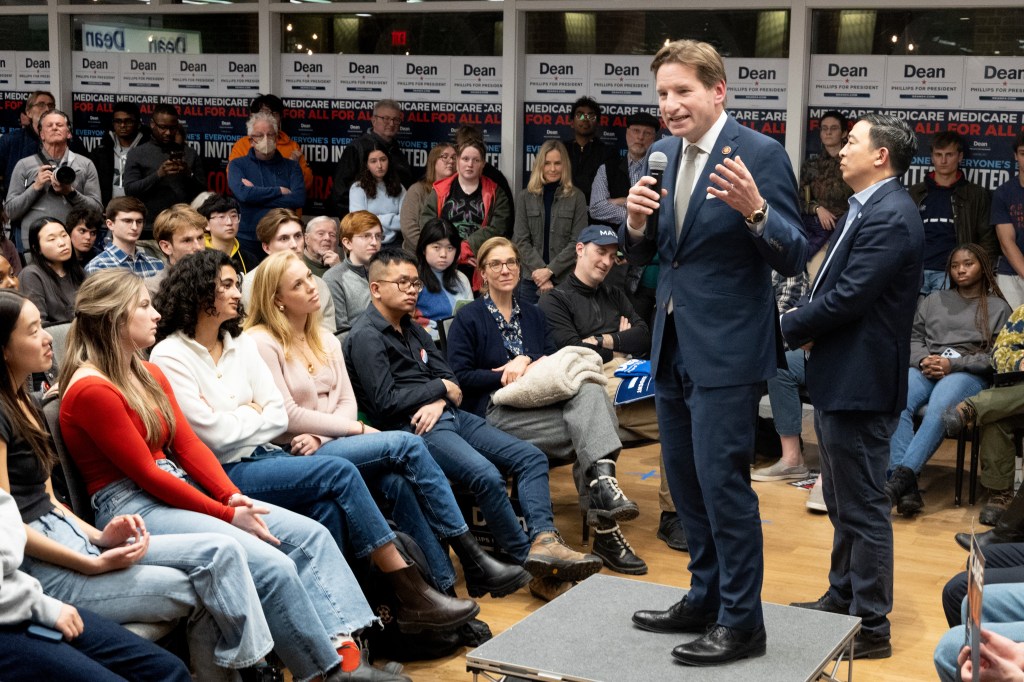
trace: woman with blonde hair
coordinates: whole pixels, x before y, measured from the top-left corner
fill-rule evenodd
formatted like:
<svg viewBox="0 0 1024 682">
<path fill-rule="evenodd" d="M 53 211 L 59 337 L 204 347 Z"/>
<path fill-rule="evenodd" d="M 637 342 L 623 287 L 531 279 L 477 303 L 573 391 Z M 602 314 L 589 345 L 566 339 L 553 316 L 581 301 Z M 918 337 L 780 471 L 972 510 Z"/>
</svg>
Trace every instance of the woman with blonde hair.
<svg viewBox="0 0 1024 682">
<path fill-rule="evenodd" d="M 283 397 L 288 427 L 272 441 L 298 455 L 315 455 L 307 463 L 339 465 L 338 460 L 353 464 L 373 488 L 382 492 L 400 529 L 409 533 L 423 549 L 431 575 L 441 590 L 451 590 L 456 578 L 443 543 L 450 543 L 463 566 L 469 595 L 503 597 L 525 584 L 530 578 L 521 568 L 501 563 L 483 552 L 466 525 L 443 472 L 431 456 L 422 439 L 410 433 L 397 431 L 381 432 L 357 419 L 356 401 L 339 342 L 334 336 L 322 334 L 315 320 L 316 304 L 309 288 L 309 270 L 302 261 L 289 254 L 277 254 L 267 259 L 256 274 L 251 315 L 245 326 Z"/>
<path fill-rule="evenodd" d="M 516 197 L 517 213 L 512 239 L 522 256 L 520 298 L 527 302 L 536 303 L 539 294 L 550 290 L 568 273 L 572 271 L 576 260 L 575 248 L 576 240 L 588 221 L 588 212 L 584 193 L 572 185 L 572 171 L 567 151 L 563 143 L 557 140 L 547 140 L 541 146 L 536 156 L 527 187 Z"/>
<path fill-rule="evenodd" d="M 80 289 L 59 382 L 61 389 L 60 421 L 63 438 L 86 483 L 101 526 L 119 515 L 138 516 L 154 533 L 217 533 L 241 545 L 278 654 L 297 680 L 406 679 L 361 665 L 351 634 L 376 622 L 347 564 L 324 526 L 282 508 L 256 502 L 239 492 L 212 453 L 197 437 L 182 413 L 167 378 L 158 367 L 142 360 L 141 351 L 154 344 L 159 316 L 141 279 L 127 270 L 113 269 L 93 274 Z M 242 572 L 219 576 L 217 590 L 234 590 Z"/>
<path fill-rule="evenodd" d="M 457 154 L 454 146 L 448 142 L 433 146 L 427 157 L 425 177 L 408 189 L 400 210 L 400 223 L 403 240 L 402 247 L 410 255 L 415 255 L 421 229 L 421 216 L 425 202 L 435 182 L 452 176 L 455 172 Z"/>
</svg>

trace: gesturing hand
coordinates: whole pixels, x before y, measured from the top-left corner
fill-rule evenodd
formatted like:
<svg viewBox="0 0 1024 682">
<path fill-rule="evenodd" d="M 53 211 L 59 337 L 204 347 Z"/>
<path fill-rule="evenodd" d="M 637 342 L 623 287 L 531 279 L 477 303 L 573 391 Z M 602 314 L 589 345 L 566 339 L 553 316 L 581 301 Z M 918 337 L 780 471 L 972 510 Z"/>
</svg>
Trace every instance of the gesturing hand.
<svg viewBox="0 0 1024 682">
<path fill-rule="evenodd" d="M 722 163 L 715 166 L 715 172 L 711 173 L 709 178 L 714 185 L 708 188 L 707 192 L 721 200 L 744 216 L 749 215 L 764 206 L 764 199 L 759 193 L 756 183 L 741 158 L 737 154 L 735 158 L 725 158 Z"/>
</svg>

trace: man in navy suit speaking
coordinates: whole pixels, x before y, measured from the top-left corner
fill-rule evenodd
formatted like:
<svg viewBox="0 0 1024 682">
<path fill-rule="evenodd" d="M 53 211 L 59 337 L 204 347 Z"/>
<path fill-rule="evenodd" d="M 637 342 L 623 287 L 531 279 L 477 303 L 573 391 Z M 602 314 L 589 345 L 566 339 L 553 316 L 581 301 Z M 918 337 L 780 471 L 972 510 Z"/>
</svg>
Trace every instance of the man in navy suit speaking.
<svg viewBox="0 0 1024 682">
<path fill-rule="evenodd" d="M 660 195 L 651 188 L 656 180 L 648 174 L 628 191 L 626 224 L 620 228 L 620 243 L 631 264 L 645 264 L 657 260 L 660 266 L 653 331 L 652 368 L 666 477 L 690 548 L 691 589 L 684 599 L 663 611 L 637 611 L 632 620 L 639 627 L 658 632 L 700 632 L 704 636 L 674 648 L 672 657 L 689 665 L 712 665 L 764 654 L 766 641 L 760 595 L 763 576 L 762 536 L 757 497 L 750 485 L 757 407 L 765 381 L 776 373 L 782 352 L 770 271 L 792 276 L 804 270 L 807 246 L 800 225 L 797 186 L 787 155 L 779 143 L 740 125 L 725 112 L 726 80 L 722 57 L 709 44 L 686 40 L 669 43 L 658 52 L 652 64 L 662 118 L 671 134 L 650 149 L 668 157 Z"/>
<path fill-rule="evenodd" d="M 893 537 L 890 517 L 891 505 L 884 491 L 892 435 L 906 403 L 911 331 L 922 274 L 924 230 L 919 210 L 899 180 L 908 167 L 918 144 L 907 122 L 890 115 L 869 114 L 855 124 L 839 157 L 844 181 L 854 190 L 846 216 L 838 220 L 825 259 L 806 304 L 782 316 L 781 327 L 790 347 L 807 350 L 806 377 L 809 395 L 815 408 L 815 425 L 820 448 L 824 498 L 834 532 L 828 591 L 815 602 L 798 603 L 793 606 L 853 615 L 863 619 L 854 647 L 854 658 L 886 658 L 891 655 L 889 614 L 893 597 Z"/>
</svg>

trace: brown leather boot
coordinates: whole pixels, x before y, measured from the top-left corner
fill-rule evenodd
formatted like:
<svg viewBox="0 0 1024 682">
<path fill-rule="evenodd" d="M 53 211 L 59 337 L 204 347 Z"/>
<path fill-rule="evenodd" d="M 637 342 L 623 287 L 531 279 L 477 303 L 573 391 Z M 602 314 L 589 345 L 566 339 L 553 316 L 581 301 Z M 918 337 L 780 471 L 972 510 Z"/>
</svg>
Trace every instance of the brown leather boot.
<svg viewBox="0 0 1024 682">
<path fill-rule="evenodd" d="M 535 577 L 556 577 L 565 582 L 573 582 L 582 580 L 600 571 L 603 563 L 600 557 L 592 554 L 583 554 L 575 551 L 568 547 L 555 531 L 545 531 L 536 536 L 523 567 Z"/>
<path fill-rule="evenodd" d="M 447 596 L 434 589 L 426 583 L 415 565 L 410 565 L 402 569 L 385 574 L 390 581 L 399 605 L 396 619 L 400 632 L 414 633 L 426 630 L 441 630 L 452 629 L 469 621 L 479 613 L 479 606 L 472 600 Z"/>
</svg>

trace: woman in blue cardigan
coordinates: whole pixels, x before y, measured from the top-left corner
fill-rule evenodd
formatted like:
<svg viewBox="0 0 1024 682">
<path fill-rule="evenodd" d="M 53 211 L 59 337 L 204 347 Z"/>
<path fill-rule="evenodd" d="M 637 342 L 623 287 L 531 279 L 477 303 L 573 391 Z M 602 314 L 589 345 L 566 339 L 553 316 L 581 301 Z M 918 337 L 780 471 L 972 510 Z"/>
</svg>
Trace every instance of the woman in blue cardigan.
<svg viewBox="0 0 1024 682">
<path fill-rule="evenodd" d="M 536 446 L 554 460 L 575 460 L 573 471 L 582 507 L 596 535 L 592 550 L 614 571 L 631 574 L 646 574 L 648 566 L 637 557 L 619 529 L 618 522 L 634 519 L 639 513 L 637 505 L 624 496 L 615 478 L 615 462 L 621 449 L 614 410 L 602 386 L 585 381 L 575 396 L 563 402 L 523 409 L 491 404 L 490 394 L 527 373 L 535 361 L 556 350 L 547 332 L 545 317 L 537 306 L 518 300 L 514 292 L 520 281 L 520 257 L 514 243 L 503 237 L 493 237 L 482 244 L 476 255 L 485 294 L 458 311 L 448 335 L 447 358 L 464 394 L 463 408 L 485 417 L 490 424 Z"/>
</svg>

